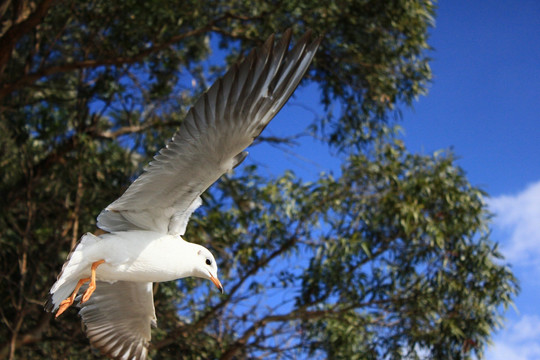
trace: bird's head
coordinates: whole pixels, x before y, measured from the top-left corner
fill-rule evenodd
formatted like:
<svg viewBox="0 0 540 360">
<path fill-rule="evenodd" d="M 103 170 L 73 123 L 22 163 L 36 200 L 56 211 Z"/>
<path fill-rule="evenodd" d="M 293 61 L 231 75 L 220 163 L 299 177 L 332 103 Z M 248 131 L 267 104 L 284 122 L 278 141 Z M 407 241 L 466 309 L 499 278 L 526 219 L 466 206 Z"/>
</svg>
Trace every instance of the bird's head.
<svg viewBox="0 0 540 360">
<path fill-rule="evenodd" d="M 224 291 L 223 287 L 217 276 L 217 265 L 214 257 L 209 250 L 197 244 L 193 244 L 195 248 L 196 254 L 195 267 L 194 272 L 194 276 L 207 279 L 213 282 L 219 290 L 223 293 Z"/>
</svg>

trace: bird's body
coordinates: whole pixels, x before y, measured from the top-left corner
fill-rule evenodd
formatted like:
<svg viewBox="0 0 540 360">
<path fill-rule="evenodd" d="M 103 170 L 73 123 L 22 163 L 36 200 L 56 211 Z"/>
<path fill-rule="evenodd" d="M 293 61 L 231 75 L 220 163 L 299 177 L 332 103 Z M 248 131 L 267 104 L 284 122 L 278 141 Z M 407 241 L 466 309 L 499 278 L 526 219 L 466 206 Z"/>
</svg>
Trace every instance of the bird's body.
<svg viewBox="0 0 540 360">
<path fill-rule="evenodd" d="M 110 282 L 119 281 L 159 282 L 168 281 L 190 276 L 194 267 L 190 260 L 194 254 L 193 244 L 183 240 L 180 236 L 140 230 L 141 231 L 128 231 L 103 234 L 98 237 L 87 233 L 82 239 L 79 245 L 85 256 L 73 266 L 73 272 L 78 276 L 77 281 L 81 278 L 90 276 L 90 264 L 102 259 L 106 261 L 96 269 L 97 280 Z M 69 270 L 69 261 L 64 271 Z"/>
<path fill-rule="evenodd" d="M 150 327 L 156 324 L 151 283 L 180 279 L 191 276 L 209 279 L 223 292 L 223 287 L 218 279 L 216 262 L 213 256 L 205 247 L 182 240 L 190 215 L 201 205 L 200 195 L 221 176 L 241 163 L 248 154 L 243 150 L 251 144 L 290 97 L 305 73 L 318 47 L 320 40 L 311 41 L 309 32 L 290 50 L 291 31 L 287 31 L 281 40 L 275 43 L 273 35 L 258 49 L 253 51 L 240 63 L 235 65 L 205 92 L 188 113 L 180 129 L 122 196 L 105 208 L 97 218 L 97 226 L 108 233 L 98 236 L 85 234 L 70 254 L 56 282 L 51 289 L 45 308 L 56 313 L 57 317 L 80 298 L 80 311 L 90 343 L 104 353 L 116 359 L 146 359 L 150 338 Z M 80 288 L 85 292 L 78 296 Z"/>
<path fill-rule="evenodd" d="M 193 244 L 184 240 L 178 235 L 172 235 L 146 231 L 129 231 L 102 235 L 100 241 L 96 242 L 96 247 L 107 248 L 107 255 L 104 259 L 105 263 L 97 269 L 97 280 L 112 281 L 116 280 L 144 282 L 161 282 L 179 279 L 192 275 L 196 266 L 192 260 L 195 256 L 196 251 Z M 120 252 L 126 247 L 131 249 L 127 252 Z M 101 249 L 96 249 L 98 253 L 102 253 Z M 96 262 L 100 256 L 96 254 Z"/>
</svg>

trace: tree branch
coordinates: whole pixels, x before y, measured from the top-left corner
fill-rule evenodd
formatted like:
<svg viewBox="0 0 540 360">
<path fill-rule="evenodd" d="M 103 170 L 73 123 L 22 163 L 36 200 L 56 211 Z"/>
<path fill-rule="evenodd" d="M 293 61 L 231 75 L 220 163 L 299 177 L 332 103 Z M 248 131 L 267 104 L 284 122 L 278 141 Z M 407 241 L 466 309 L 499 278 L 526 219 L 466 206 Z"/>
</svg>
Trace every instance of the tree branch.
<svg viewBox="0 0 540 360">
<path fill-rule="evenodd" d="M 282 322 L 296 320 L 311 320 L 318 319 L 332 315 L 339 315 L 355 309 L 366 306 L 368 303 L 363 303 L 359 304 L 354 304 L 344 307 L 339 307 L 339 304 L 334 305 L 334 307 L 328 309 L 311 311 L 307 310 L 307 304 L 287 314 L 271 315 L 266 316 L 253 324 L 249 329 L 245 331 L 243 335 L 230 346 L 220 358 L 220 360 L 230 360 L 234 358 L 240 350 L 244 347 L 251 336 L 261 327 L 273 322 Z M 369 303 L 375 303 L 373 301 Z"/>
<path fill-rule="evenodd" d="M 250 270 L 246 272 L 228 292 L 229 296 L 222 301 L 211 308 L 194 324 L 187 329 L 183 326 L 170 333 L 168 337 L 154 344 L 154 348 L 159 349 L 173 343 L 180 335 L 188 333 L 195 333 L 205 326 L 210 319 L 220 310 L 225 307 L 248 278 L 257 273 L 260 269 L 268 264 L 272 260 L 292 247 L 297 241 L 295 237 L 290 239 L 264 259 L 259 260 Z"/>
<path fill-rule="evenodd" d="M 21 37 L 35 28 L 42 20 L 46 15 L 48 11 L 56 0 L 44 0 L 37 6 L 36 10 L 32 13 L 24 20 L 10 27 L 0 38 L 0 77 L 2 76 L 8 61 L 11 57 L 14 48 L 17 42 Z"/>
<path fill-rule="evenodd" d="M 109 139 L 115 139 L 121 136 L 130 134 L 139 133 L 153 127 L 161 127 L 180 126 L 181 123 L 177 121 L 169 121 L 165 122 L 159 121 L 149 121 L 141 124 L 124 126 L 112 131 L 109 130 L 101 132 L 95 131 L 93 133 L 96 137 L 100 138 Z"/>
<path fill-rule="evenodd" d="M 211 21 L 203 27 L 193 30 L 171 37 L 168 41 L 154 45 L 145 49 L 130 57 L 124 57 L 120 56 L 115 58 L 95 59 L 89 59 L 57 65 L 53 65 L 36 71 L 21 78 L 14 82 L 2 85 L 0 89 L 0 98 L 4 97 L 10 93 L 22 87 L 33 83 L 43 77 L 57 73 L 89 68 L 94 68 L 102 66 L 115 66 L 139 62 L 151 54 L 162 50 L 184 39 L 210 31 L 216 28 L 215 24 L 227 18 L 231 14 L 226 14 Z M 0 37 L 0 49 L 2 49 L 2 42 Z M 2 55 L 0 57 L 0 64 L 2 64 Z M 50 2 L 54 0 L 46 0 Z M 15 42 L 11 45 L 15 46 Z M 7 32 L 4 37 L 8 35 Z"/>
<path fill-rule="evenodd" d="M 15 348 L 41 341 L 43 332 L 48 328 L 51 318 L 51 314 L 41 310 L 42 314 L 35 328 L 23 335 L 18 337 L 17 342 L 16 340 Z M 7 357 L 10 351 L 11 343 L 9 342 L 4 344 L 0 348 L 0 359 L 3 359 Z"/>
</svg>

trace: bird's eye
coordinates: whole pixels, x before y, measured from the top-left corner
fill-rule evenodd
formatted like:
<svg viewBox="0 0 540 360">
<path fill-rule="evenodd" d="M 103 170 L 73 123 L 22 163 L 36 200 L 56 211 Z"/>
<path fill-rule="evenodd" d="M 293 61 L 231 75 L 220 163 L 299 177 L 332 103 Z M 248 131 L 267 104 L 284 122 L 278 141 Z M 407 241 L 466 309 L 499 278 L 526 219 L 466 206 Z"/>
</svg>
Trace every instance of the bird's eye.
<svg viewBox="0 0 540 360">
<path fill-rule="evenodd" d="M 207 265 L 211 265 L 212 263 L 213 262 L 209 259 L 206 259 L 206 263 Z"/>
</svg>

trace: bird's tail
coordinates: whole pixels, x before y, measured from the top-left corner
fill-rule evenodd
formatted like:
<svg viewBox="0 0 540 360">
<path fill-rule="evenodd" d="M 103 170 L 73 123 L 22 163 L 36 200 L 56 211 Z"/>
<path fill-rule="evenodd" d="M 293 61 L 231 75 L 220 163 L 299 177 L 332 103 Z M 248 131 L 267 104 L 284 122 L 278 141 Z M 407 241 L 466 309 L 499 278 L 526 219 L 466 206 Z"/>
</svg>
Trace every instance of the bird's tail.
<svg viewBox="0 0 540 360">
<path fill-rule="evenodd" d="M 51 312 L 56 312 L 58 309 L 61 302 L 65 299 L 69 297 L 74 290 L 79 280 L 90 275 L 91 264 L 84 255 L 89 247 L 97 242 L 100 238 L 90 233 L 88 233 L 82 236 L 82 237 L 72 251 L 70 252 L 56 281 L 50 290 L 48 296 L 45 306 L 45 310 Z"/>
</svg>

